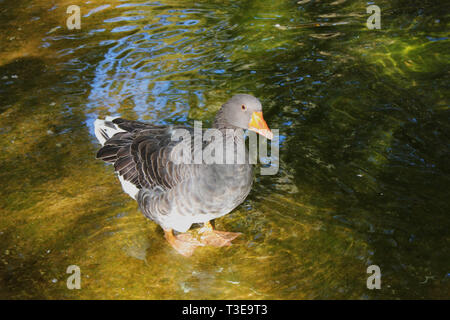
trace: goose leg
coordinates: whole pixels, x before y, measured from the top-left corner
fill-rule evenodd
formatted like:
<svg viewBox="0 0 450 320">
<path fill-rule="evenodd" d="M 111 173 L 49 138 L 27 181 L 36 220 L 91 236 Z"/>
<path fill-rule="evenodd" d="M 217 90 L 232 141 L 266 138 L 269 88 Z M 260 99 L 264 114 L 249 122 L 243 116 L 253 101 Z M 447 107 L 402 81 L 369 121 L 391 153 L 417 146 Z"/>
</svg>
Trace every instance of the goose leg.
<svg viewBox="0 0 450 320">
<path fill-rule="evenodd" d="M 191 235 L 187 233 L 183 233 L 176 236 L 173 233 L 172 229 L 167 229 L 169 230 L 164 230 L 165 237 L 168 242 L 176 251 L 184 256 L 188 257 L 192 255 L 197 246 L 205 246 L 198 241 Z"/>
<path fill-rule="evenodd" d="M 228 232 L 214 230 L 209 221 L 204 224 L 204 230 L 201 236 L 201 242 L 207 245 L 218 247 L 229 246 L 231 245 L 231 241 L 238 237 L 242 233 Z"/>
</svg>

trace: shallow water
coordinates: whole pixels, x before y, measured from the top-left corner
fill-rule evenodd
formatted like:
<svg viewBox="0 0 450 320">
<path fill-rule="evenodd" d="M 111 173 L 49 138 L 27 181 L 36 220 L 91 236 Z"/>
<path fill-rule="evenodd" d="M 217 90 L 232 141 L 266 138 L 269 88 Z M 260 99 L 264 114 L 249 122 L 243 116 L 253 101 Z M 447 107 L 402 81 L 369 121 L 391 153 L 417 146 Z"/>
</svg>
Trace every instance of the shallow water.
<svg viewBox="0 0 450 320">
<path fill-rule="evenodd" d="M 381 10 L 381 30 L 368 30 L 366 24 L 368 2 L 347 0 L 327 1 L 155 1 L 81 1 L 81 30 L 66 29 L 66 9 L 73 1 L 59 0 L 18 1 L 0 0 L 0 201 L 0 298 L 167 299 L 323 299 L 450 298 L 449 210 L 449 74 L 448 5 L 433 1 L 376 1 Z M 276 176 L 257 176 L 253 190 L 245 202 L 232 213 L 215 221 L 218 229 L 244 233 L 230 248 L 199 248 L 191 258 L 180 257 L 166 244 L 161 229 L 138 212 L 137 204 L 124 194 L 110 167 L 94 158 L 99 145 L 93 135 L 92 120 L 109 115 L 160 123 L 183 123 L 198 120 L 210 121 L 222 103 L 234 93 L 251 93 L 261 99 L 269 127 L 281 129 L 280 170 Z M 367 267 L 374 264 L 381 268 L 381 290 L 367 290 Z M 82 279 L 81 290 L 67 290 L 68 265 L 79 265 Z"/>
</svg>

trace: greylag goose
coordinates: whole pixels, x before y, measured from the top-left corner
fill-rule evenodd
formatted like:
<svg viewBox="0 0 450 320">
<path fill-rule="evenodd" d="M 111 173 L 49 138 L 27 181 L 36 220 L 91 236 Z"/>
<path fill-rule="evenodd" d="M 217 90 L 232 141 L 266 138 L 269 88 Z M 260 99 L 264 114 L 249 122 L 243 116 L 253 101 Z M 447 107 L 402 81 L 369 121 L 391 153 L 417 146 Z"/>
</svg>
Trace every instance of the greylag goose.
<svg viewBox="0 0 450 320">
<path fill-rule="evenodd" d="M 273 135 L 263 118 L 261 102 L 256 98 L 245 93 L 234 96 L 221 107 L 216 116 L 212 127 L 218 132 L 223 133 L 224 140 L 215 137 L 207 141 L 192 128 L 170 125 L 162 126 L 109 117 L 105 120 L 97 119 L 94 123 L 96 137 L 102 145 L 96 157 L 108 163 L 112 163 L 125 192 L 138 202 L 139 207 L 145 216 L 161 226 L 168 242 L 176 251 L 185 256 L 190 256 L 198 246 L 208 245 L 220 247 L 229 245 L 241 233 L 218 231 L 213 228 L 210 221 L 225 215 L 241 204 L 250 192 L 253 180 L 253 169 L 250 163 L 243 133 L 243 129 L 251 130 L 271 140 Z M 211 154 L 217 154 L 219 161 L 192 161 L 198 154 L 198 150 L 188 155 L 196 141 L 200 141 L 200 151 L 205 153 L 206 149 L 215 150 Z M 193 223 L 204 223 L 199 240 L 187 232 Z M 231 141 L 234 158 L 232 162 L 220 162 L 220 157 L 224 157 L 226 152 L 225 145 Z M 187 139 L 174 139 L 174 132 L 188 132 Z M 238 149 L 244 152 L 243 162 L 236 161 Z"/>
</svg>

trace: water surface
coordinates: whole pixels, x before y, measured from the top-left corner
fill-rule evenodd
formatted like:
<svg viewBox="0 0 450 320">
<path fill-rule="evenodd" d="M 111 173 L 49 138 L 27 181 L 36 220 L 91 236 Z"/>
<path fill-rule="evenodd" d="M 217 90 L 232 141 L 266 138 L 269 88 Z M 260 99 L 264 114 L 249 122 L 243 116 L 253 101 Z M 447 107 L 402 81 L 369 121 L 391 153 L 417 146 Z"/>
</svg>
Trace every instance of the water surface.
<svg viewBox="0 0 450 320">
<path fill-rule="evenodd" d="M 0 1 L 0 205 L 0 298 L 89 299 L 344 299 L 450 298 L 449 210 L 449 74 L 448 5 L 432 1 L 376 1 L 381 10 L 381 30 L 368 30 L 366 7 L 373 2 L 347 0 L 327 1 L 188 1 L 96 0 L 79 2 L 82 14 L 80 31 L 66 29 L 67 7 L 73 3 L 67 0 Z M 231 248 L 201 248 L 189 259 L 176 254 L 165 241 L 161 229 L 138 212 L 137 204 L 123 193 L 111 167 L 94 158 L 98 146 L 91 126 L 96 117 L 117 116 L 162 124 L 191 123 L 195 119 L 210 123 L 221 104 L 235 93 L 251 93 L 262 100 L 266 120 L 272 128 L 281 129 L 280 170 L 276 176 L 259 176 L 248 199 L 230 214 L 215 221 L 218 229 L 244 233 Z M 66 289 L 66 267 L 78 264 L 82 275 L 82 290 Z M 381 266 L 382 290 L 368 290 L 366 268 L 373 264 Z"/>
</svg>

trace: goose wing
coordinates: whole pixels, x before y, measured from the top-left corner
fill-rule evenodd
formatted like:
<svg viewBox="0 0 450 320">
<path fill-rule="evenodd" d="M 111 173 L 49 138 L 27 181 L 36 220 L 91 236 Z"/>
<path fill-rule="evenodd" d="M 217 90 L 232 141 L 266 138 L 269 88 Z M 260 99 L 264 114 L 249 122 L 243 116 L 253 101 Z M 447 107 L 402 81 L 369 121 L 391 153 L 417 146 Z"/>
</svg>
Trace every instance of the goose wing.
<svg viewBox="0 0 450 320">
<path fill-rule="evenodd" d="M 132 184 L 139 189 L 145 188 L 152 189 L 156 187 L 160 187 L 164 190 L 170 189 L 186 179 L 195 175 L 199 165 L 187 164 L 183 164 L 180 158 L 182 154 L 177 151 L 184 148 L 192 148 L 193 144 L 192 141 L 185 139 L 174 141 L 172 137 L 174 130 L 183 129 L 190 133 L 191 140 L 193 138 L 193 130 L 187 127 L 175 126 L 158 126 L 135 121 L 126 120 L 120 118 L 112 120 L 111 122 L 121 130 L 105 141 L 104 146 L 97 152 L 97 158 L 113 164 L 116 171 L 122 179 Z"/>
</svg>

